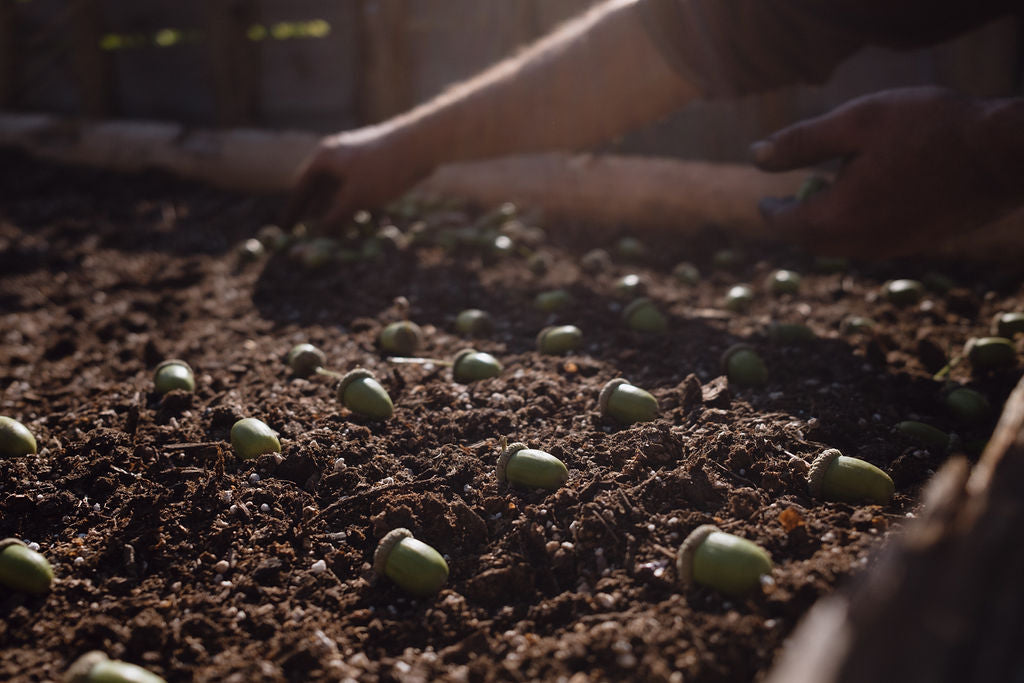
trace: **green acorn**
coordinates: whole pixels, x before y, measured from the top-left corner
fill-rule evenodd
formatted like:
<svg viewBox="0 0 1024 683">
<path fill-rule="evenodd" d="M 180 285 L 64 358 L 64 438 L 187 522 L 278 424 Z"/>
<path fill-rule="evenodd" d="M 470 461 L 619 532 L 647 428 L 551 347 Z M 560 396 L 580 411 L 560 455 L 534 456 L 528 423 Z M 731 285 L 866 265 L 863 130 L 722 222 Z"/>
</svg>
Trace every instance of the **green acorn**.
<svg viewBox="0 0 1024 683">
<path fill-rule="evenodd" d="M 247 460 L 255 458 L 260 455 L 277 452 L 281 452 L 281 446 L 276 433 L 267 425 L 259 419 L 250 417 L 238 420 L 231 428 L 230 437 L 232 447 L 238 457 Z"/>
<path fill-rule="evenodd" d="M 895 426 L 897 431 L 929 448 L 933 448 L 939 451 L 944 451 L 948 449 L 950 444 L 950 438 L 948 434 L 931 425 L 919 421 L 907 420 L 899 423 Z"/>
<path fill-rule="evenodd" d="M 65 683 L 166 683 L 164 679 L 137 665 L 122 661 L 109 659 L 107 655 L 100 651 L 91 651 L 78 658 L 67 671 L 64 678 Z"/>
<path fill-rule="evenodd" d="M 326 356 L 320 349 L 309 343 L 303 343 L 295 346 L 289 351 L 286 357 L 286 362 L 296 376 L 301 377 L 307 377 L 315 373 L 326 364 Z"/>
<path fill-rule="evenodd" d="M 195 392 L 195 382 L 193 370 L 185 361 L 178 359 L 171 359 L 161 362 L 154 371 L 154 386 L 156 393 L 165 394 L 173 390 L 182 390 L 188 392 Z"/>
<path fill-rule="evenodd" d="M 452 365 L 454 381 L 464 383 L 495 377 L 501 374 L 503 368 L 499 361 L 490 354 L 467 348 L 458 352 L 453 359 Z"/>
<path fill-rule="evenodd" d="M 1017 360 L 1017 352 L 1013 344 L 1009 339 L 1002 337 L 983 337 L 981 338 L 973 338 L 968 341 L 965 348 L 968 358 L 975 369 L 982 370 L 992 370 L 1016 366 Z"/>
<path fill-rule="evenodd" d="M 695 285 L 699 283 L 700 279 L 700 271 L 696 266 L 688 262 L 681 262 L 673 268 L 672 274 L 679 282 L 690 285 Z"/>
<path fill-rule="evenodd" d="M 754 298 L 754 293 L 751 287 L 745 284 L 739 284 L 730 288 L 727 292 L 724 299 L 724 305 L 726 309 L 735 312 L 744 312 L 752 305 Z"/>
<path fill-rule="evenodd" d="M 638 332 L 653 334 L 661 334 L 667 331 L 668 324 L 666 319 L 651 299 L 644 297 L 635 300 L 624 309 L 623 318 L 631 329 Z"/>
<path fill-rule="evenodd" d="M 881 469 L 861 459 L 843 456 L 838 449 L 827 449 L 820 454 L 811 465 L 807 478 L 809 492 L 813 497 L 831 501 L 854 503 L 866 502 L 879 505 L 887 505 L 891 499 L 895 488 L 892 479 Z"/>
<path fill-rule="evenodd" d="M 616 252 L 621 259 L 628 262 L 635 262 L 643 260 L 647 255 L 648 251 L 647 247 L 639 240 L 633 237 L 627 236 L 621 238 L 616 245 Z"/>
<path fill-rule="evenodd" d="M 258 232 L 256 237 L 266 250 L 279 251 L 283 249 L 287 246 L 290 239 L 288 235 L 277 225 L 269 224 L 263 226 Z"/>
<path fill-rule="evenodd" d="M 792 344 L 814 340 L 816 336 L 812 329 L 806 325 L 799 323 L 771 322 L 766 331 L 768 338 L 774 342 L 782 344 Z"/>
<path fill-rule="evenodd" d="M 568 306 L 572 303 L 573 299 L 572 295 L 566 290 L 562 289 L 557 289 L 539 293 L 535 298 L 535 307 L 542 312 L 549 313 L 560 311 Z"/>
<path fill-rule="evenodd" d="M 773 567 L 770 555 L 762 548 L 751 541 L 723 532 L 713 525 L 701 525 L 690 533 L 680 546 L 676 560 L 677 578 L 683 590 L 697 584 L 736 596 L 746 594 L 760 587 L 762 576 L 770 575 Z"/>
<path fill-rule="evenodd" d="M 956 282 L 947 276 L 936 272 L 930 272 L 922 278 L 922 283 L 927 289 L 939 294 L 945 294 L 956 287 Z"/>
<path fill-rule="evenodd" d="M 0 584 L 13 590 L 33 594 L 42 594 L 48 592 L 54 577 L 51 565 L 43 555 L 31 549 L 19 539 L 7 538 L 0 540 Z"/>
<path fill-rule="evenodd" d="M 557 355 L 578 350 L 582 345 L 582 331 L 574 325 L 548 326 L 539 332 L 536 340 L 538 351 L 544 354 Z"/>
<path fill-rule="evenodd" d="M 241 258 L 245 260 L 254 261 L 258 260 L 265 255 L 266 250 L 262 242 L 254 238 L 250 238 L 241 243 L 238 248 L 238 253 Z"/>
<path fill-rule="evenodd" d="M 393 404 L 392 400 L 387 392 L 370 371 L 363 368 L 356 368 L 344 375 L 341 379 L 337 388 L 336 395 L 338 401 L 355 414 L 374 420 L 384 420 L 390 418 L 393 413 Z"/>
<path fill-rule="evenodd" d="M 414 538 L 411 532 L 404 528 L 396 528 L 383 537 L 376 550 L 373 563 L 374 569 L 378 574 L 386 576 L 406 591 L 418 597 L 429 597 L 437 593 L 447 581 L 449 574 L 449 569 L 442 555 L 432 547 Z"/>
<path fill-rule="evenodd" d="M 925 289 L 922 283 L 916 280 L 908 279 L 899 279 L 886 282 L 883 286 L 883 294 L 888 301 L 897 306 L 905 307 L 917 304 L 924 297 Z"/>
<path fill-rule="evenodd" d="M 739 250 L 726 248 L 716 251 L 712 257 L 712 262 L 714 267 L 725 270 L 731 270 L 741 265 L 745 261 L 745 257 Z"/>
<path fill-rule="evenodd" d="M 0 416 L 0 457 L 18 457 L 37 453 L 37 443 L 32 433 L 20 422 L 10 417 Z"/>
<path fill-rule="evenodd" d="M 856 316 L 851 316 L 844 321 L 843 326 L 846 333 L 851 334 L 870 332 L 876 325 L 875 321 L 868 317 Z"/>
<path fill-rule="evenodd" d="M 773 272 L 769 277 L 769 285 L 773 293 L 778 294 L 793 294 L 797 293 L 800 287 L 801 277 L 797 272 L 789 270 L 781 269 Z"/>
<path fill-rule="evenodd" d="M 798 201 L 803 202 L 815 195 L 826 190 L 830 187 L 830 181 L 825 177 L 818 174 L 812 174 L 803 181 L 797 191 L 795 197 Z"/>
<path fill-rule="evenodd" d="M 983 421 L 990 415 L 991 407 L 986 397 L 975 390 L 965 387 L 957 387 L 945 394 L 944 401 L 948 409 L 957 419 L 966 424 L 975 424 Z"/>
<path fill-rule="evenodd" d="M 618 378 L 610 381 L 604 385 L 599 396 L 599 408 L 602 416 L 611 417 L 624 424 L 630 424 L 655 420 L 658 416 L 660 408 L 657 399 L 647 391 L 631 384 L 623 378 Z"/>
<path fill-rule="evenodd" d="M 486 336 L 492 334 L 494 330 L 494 323 L 490 314 L 485 311 L 478 309 L 467 309 L 460 312 L 456 318 L 455 323 L 455 328 L 458 333 L 463 335 L 482 336 Z"/>
<path fill-rule="evenodd" d="M 1024 313 L 1018 312 L 1003 312 L 995 315 L 992 324 L 992 333 L 997 336 L 1011 339 L 1018 334 L 1024 333 Z"/>
<path fill-rule="evenodd" d="M 416 323 L 406 320 L 393 322 L 387 325 L 380 332 L 378 342 L 382 350 L 388 353 L 403 356 L 408 356 L 415 352 L 422 342 L 422 330 Z"/>
<path fill-rule="evenodd" d="M 611 267 L 612 263 L 611 257 L 605 249 L 596 248 L 589 251 L 582 256 L 580 260 L 580 265 L 581 269 L 588 273 L 594 274 L 605 271 Z"/>
<path fill-rule="evenodd" d="M 613 285 L 613 289 L 616 296 L 623 299 L 632 299 L 641 296 L 646 289 L 646 285 L 639 275 L 635 274 L 627 274 L 617 279 Z"/>
<path fill-rule="evenodd" d="M 496 473 L 499 485 L 509 484 L 527 488 L 536 488 L 555 490 L 561 487 L 568 479 L 568 471 L 564 463 L 554 456 L 544 451 L 528 448 L 526 444 L 517 442 L 509 445 L 504 449 L 497 462 Z"/>
<path fill-rule="evenodd" d="M 752 346 L 743 343 L 733 345 L 724 352 L 721 359 L 722 366 L 730 382 L 742 386 L 757 386 L 766 383 L 768 374 L 766 366 L 760 356 Z"/>
</svg>

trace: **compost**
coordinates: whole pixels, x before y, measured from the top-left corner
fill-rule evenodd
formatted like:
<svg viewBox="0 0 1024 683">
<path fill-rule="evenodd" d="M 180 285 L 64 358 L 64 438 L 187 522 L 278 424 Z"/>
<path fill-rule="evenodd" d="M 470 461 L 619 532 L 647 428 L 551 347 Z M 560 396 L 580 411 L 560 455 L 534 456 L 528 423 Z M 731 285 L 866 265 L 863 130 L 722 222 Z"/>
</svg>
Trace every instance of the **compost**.
<svg viewBox="0 0 1024 683">
<path fill-rule="evenodd" d="M 917 510 L 920 489 L 948 454 L 893 430 L 903 420 L 920 420 L 953 435 L 950 449 L 976 457 L 1021 371 L 1015 368 L 979 374 L 959 358 L 969 337 L 986 336 L 994 313 L 1019 310 L 1023 293 L 1015 273 L 977 266 L 914 262 L 827 264 L 782 245 L 728 243 L 725 232 L 701 225 L 639 238 L 648 250 L 628 264 L 615 251 L 626 230 L 601 230 L 488 208 L 409 204 L 365 218 L 361 230 L 396 225 L 373 249 L 342 249 L 318 264 L 293 246 L 251 259 L 237 246 L 280 217 L 282 201 L 221 192 L 154 172 L 127 175 L 52 166 L 9 151 L 0 155 L 0 413 L 21 420 L 37 437 L 39 454 L 0 460 L 0 534 L 35 543 L 53 565 L 57 579 L 47 596 L 0 593 L 0 680 L 57 680 L 77 656 L 95 648 L 176 681 L 455 680 L 558 680 L 739 681 L 763 678 L 795 624 L 817 599 L 872 568 L 872 558 Z M 674 553 L 689 531 L 709 522 L 768 550 L 776 568 L 761 590 L 738 598 L 676 585 Z M 889 506 L 855 505 L 817 501 L 807 493 L 806 464 L 827 447 L 872 462 L 893 477 L 897 492 Z M 371 569 L 378 539 L 401 526 L 445 555 L 451 577 L 433 598 L 415 599 Z M 319 346 L 333 371 L 369 368 L 394 399 L 394 417 L 376 422 L 358 418 L 337 402 L 331 377 L 295 378 L 282 359 L 301 341 Z M 443 362 L 394 363 L 377 348 L 377 334 L 387 324 L 407 317 L 425 332 L 417 357 L 444 360 L 470 345 L 502 361 L 501 376 L 460 385 Z M 566 463 L 570 479 L 555 492 L 499 488 L 494 473 L 503 438 L 546 451 Z M 616 376 L 651 391 L 662 409 L 656 420 L 625 427 L 598 412 L 599 389 Z M 632 272 L 668 320 L 667 334 L 638 334 L 623 324 L 615 280 Z M 240 417 L 258 417 L 279 433 L 282 452 L 243 462 L 230 449 L 229 430 Z M 721 371 L 720 355 L 737 341 L 752 344 L 768 366 L 768 383 L 751 389 L 730 385 Z M 949 414 L 936 372 L 980 391 L 994 406 L 988 419 L 966 426 Z M 153 369 L 167 358 L 183 358 L 195 369 L 196 392 L 154 393 Z M 537 331 L 551 324 L 575 324 L 583 331 L 583 348 L 563 357 L 536 352 Z M 921 302 L 898 308 L 879 294 L 883 282 L 912 277 L 932 286 Z M 495 331 L 472 339 L 455 334 L 454 318 L 467 307 L 490 312 Z M 803 322 L 816 338 L 782 344 L 765 333 L 771 322 Z M 773 294 L 767 278 L 778 267 L 803 274 L 797 293 Z M 746 312 L 729 311 L 722 298 L 737 283 L 750 283 L 756 295 Z M 567 289 L 573 304 L 550 314 L 535 308 L 537 293 Z M 584 254 L 597 246 L 610 251 L 612 264 L 584 270 Z M 671 275 L 684 259 L 703 274 L 693 286 Z M 875 327 L 850 331 L 851 316 L 871 317 Z M 724 263 L 725 246 L 740 251 L 738 263 Z"/>
</svg>

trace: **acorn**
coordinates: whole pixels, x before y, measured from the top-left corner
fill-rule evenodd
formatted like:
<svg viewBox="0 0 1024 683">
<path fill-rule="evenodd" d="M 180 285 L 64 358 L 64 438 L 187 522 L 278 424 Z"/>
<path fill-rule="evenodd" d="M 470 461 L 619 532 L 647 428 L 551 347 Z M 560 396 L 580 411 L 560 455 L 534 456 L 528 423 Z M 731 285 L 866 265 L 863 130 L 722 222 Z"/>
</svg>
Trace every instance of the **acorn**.
<svg viewBox="0 0 1024 683">
<path fill-rule="evenodd" d="M 992 370 L 1015 366 L 1017 361 L 1017 354 L 1016 349 L 1011 341 L 1004 337 L 984 337 L 980 338 L 973 338 L 968 341 L 965 348 L 968 358 L 975 369 L 982 370 Z"/>
<path fill-rule="evenodd" d="M 277 452 L 281 452 L 281 446 L 276 433 L 267 425 L 259 419 L 250 417 L 241 419 L 234 423 L 231 429 L 230 436 L 232 447 L 238 457 L 247 460 L 255 458 L 260 455 Z"/>
<path fill-rule="evenodd" d="M 966 387 L 956 387 L 946 393 L 944 397 L 944 403 L 949 410 L 957 419 L 966 424 L 973 424 L 981 422 L 987 418 L 991 411 L 991 407 L 986 397 L 977 391 Z"/>
<path fill-rule="evenodd" d="M 730 270 L 739 266 L 744 262 L 745 257 L 739 250 L 726 248 L 715 252 L 712 257 L 712 262 L 714 267 L 725 270 Z"/>
<path fill-rule="evenodd" d="M 773 272 L 769 277 L 769 285 L 773 293 L 778 294 L 794 294 L 798 292 L 801 281 L 801 277 L 797 272 L 790 270 L 780 269 Z"/>
<path fill-rule="evenodd" d="M 631 261 L 633 262 L 642 260 L 647 256 L 648 250 L 646 246 L 639 240 L 630 236 L 624 236 L 616 243 L 616 252 L 620 258 L 627 262 Z"/>
<path fill-rule="evenodd" d="M 420 345 L 422 340 L 422 330 L 416 323 L 406 320 L 389 323 L 381 331 L 378 338 L 378 342 L 382 350 L 388 353 L 403 356 L 412 355 Z"/>
<path fill-rule="evenodd" d="M 613 285 L 613 289 L 616 296 L 623 299 L 632 299 L 643 295 L 646 289 L 646 284 L 638 274 L 627 274 L 617 279 Z"/>
<path fill-rule="evenodd" d="M 509 445 L 504 449 L 497 462 L 496 473 L 499 485 L 509 484 L 527 488 L 536 488 L 555 490 L 561 487 L 568 479 L 568 471 L 564 463 L 554 456 L 544 451 L 528 448 L 526 444 L 517 442 Z"/>
<path fill-rule="evenodd" d="M 807 478 L 809 492 L 813 497 L 831 501 L 854 503 L 865 502 L 880 505 L 887 505 L 893 496 L 895 486 L 890 476 L 877 467 L 861 459 L 845 456 L 836 448 L 824 450 L 812 463 Z"/>
<path fill-rule="evenodd" d="M 495 377 L 501 374 L 503 368 L 499 361 L 489 353 L 481 352 L 471 348 L 467 348 L 458 352 L 453 359 L 452 364 L 453 377 L 456 382 L 465 383 Z"/>
<path fill-rule="evenodd" d="M 266 250 L 262 242 L 254 238 L 248 238 L 238 246 L 238 253 L 241 258 L 245 260 L 252 261 L 258 260 L 265 255 Z"/>
<path fill-rule="evenodd" d="M 933 448 L 939 451 L 944 451 L 948 449 L 950 444 L 950 438 L 948 434 L 931 425 L 918 421 L 908 420 L 897 423 L 896 428 L 897 431 L 929 448 Z"/>
<path fill-rule="evenodd" d="M 494 330 L 494 323 L 490 314 L 485 311 L 478 309 L 467 309 L 460 312 L 456 318 L 455 323 L 455 328 L 458 333 L 463 335 L 484 336 L 490 335 Z"/>
<path fill-rule="evenodd" d="M 992 333 L 997 336 L 1011 339 L 1018 334 L 1024 333 L 1024 313 L 1018 312 L 1003 312 L 995 315 L 992 324 Z"/>
<path fill-rule="evenodd" d="M 379 543 L 374 555 L 373 567 L 378 574 L 386 576 L 406 591 L 418 597 L 429 597 L 437 593 L 447 581 L 449 574 L 449 569 L 442 555 L 432 547 L 414 538 L 411 532 L 404 528 L 396 528 L 384 536 Z"/>
<path fill-rule="evenodd" d="M 538 293 L 534 301 L 535 307 L 542 312 L 549 313 L 556 312 L 565 308 L 571 304 L 573 300 L 572 296 L 566 289 L 557 289 Z"/>
<path fill-rule="evenodd" d="M 580 265 L 581 269 L 590 274 L 595 274 L 606 270 L 610 268 L 612 264 L 611 258 L 607 251 L 598 247 L 589 251 L 582 256 L 580 260 Z"/>
<path fill-rule="evenodd" d="M 908 306 L 917 304 L 924 296 L 925 289 L 922 283 L 916 280 L 908 279 L 899 279 L 886 282 L 883 286 L 883 294 L 888 301 L 897 306 Z"/>
<path fill-rule="evenodd" d="M 387 392 L 370 371 L 363 368 L 356 368 L 347 373 L 341 378 L 336 391 L 337 400 L 355 414 L 374 420 L 384 420 L 391 417 L 394 409 L 392 400 Z"/>
<path fill-rule="evenodd" d="M 611 417 L 624 424 L 650 421 L 657 418 L 660 410 L 657 399 L 647 391 L 631 384 L 623 378 L 617 378 L 606 383 L 599 394 L 599 408 L 602 416 Z"/>
<path fill-rule="evenodd" d="M 539 332 L 536 339 L 537 348 L 540 353 L 551 355 L 557 355 L 578 350 L 582 345 L 582 331 L 574 325 L 548 326 Z"/>
<path fill-rule="evenodd" d="M 301 377 L 307 377 L 315 373 L 326 364 L 326 356 L 320 349 L 309 343 L 302 343 L 293 347 L 288 353 L 286 357 L 286 362 L 296 376 Z"/>
<path fill-rule="evenodd" d="M 928 272 L 922 279 L 922 284 L 929 290 L 938 294 L 945 294 L 956 287 L 956 282 L 951 278 L 938 272 Z"/>
<path fill-rule="evenodd" d="M 751 345 L 739 343 L 729 347 L 723 354 L 721 360 L 722 366 L 730 382 L 742 386 L 756 386 L 764 384 L 767 380 L 767 369 L 761 357 Z"/>
<path fill-rule="evenodd" d="M 65 683 L 166 683 L 164 679 L 137 665 L 122 661 L 109 659 L 107 655 L 100 651 L 91 651 L 78 658 L 67 671 L 64 678 Z"/>
<path fill-rule="evenodd" d="M 773 566 L 770 555 L 762 548 L 749 540 L 723 532 L 714 525 L 706 524 L 698 527 L 691 532 L 679 547 L 676 559 L 677 578 L 682 588 L 686 589 L 696 584 L 711 588 L 730 595 L 739 596 L 760 588 L 762 576 L 771 574 Z"/>
<path fill-rule="evenodd" d="M 0 584 L 16 591 L 33 594 L 42 594 L 48 592 L 54 577 L 51 565 L 43 555 L 31 549 L 21 540 L 13 538 L 0 539 Z"/>
<path fill-rule="evenodd" d="M 730 288 L 727 292 L 724 299 L 724 305 L 726 309 L 735 312 L 744 312 L 750 307 L 754 299 L 754 293 L 751 287 L 745 284 L 739 284 Z"/>
<path fill-rule="evenodd" d="M 687 262 L 681 262 L 674 267 L 672 273 L 673 277 L 682 283 L 689 285 L 695 285 L 699 283 L 700 279 L 700 271 L 694 264 Z"/>
<path fill-rule="evenodd" d="M 154 371 L 154 386 L 156 393 L 165 394 L 173 390 L 182 390 L 188 392 L 195 392 L 195 382 L 193 370 L 185 361 L 178 359 L 171 359 L 161 362 Z"/>
<path fill-rule="evenodd" d="M 845 271 L 849 268 L 849 260 L 844 257 L 837 257 L 819 256 L 814 258 L 814 268 L 820 272 L 831 273 L 837 273 Z"/>
<path fill-rule="evenodd" d="M 6 416 L 0 416 L 0 457 L 18 457 L 37 453 L 37 443 L 33 435 L 21 422 Z"/>
<path fill-rule="evenodd" d="M 791 344 L 810 341 L 816 338 L 816 336 L 812 329 L 806 325 L 799 323 L 771 322 L 766 331 L 768 338 L 774 342 L 782 344 Z"/>
<path fill-rule="evenodd" d="M 668 325 L 667 320 L 651 299 L 643 297 L 635 300 L 624 309 L 623 318 L 631 329 L 638 332 L 653 334 L 661 334 L 667 331 Z"/>
<path fill-rule="evenodd" d="M 261 227 L 256 236 L 265 249 L 273 251 L 279 251 L 286 247 L 290 239 L 288 235 L 277 225 L 269 224 Z"/>
<path fill-rule="evenodd" d="M 846 333 L 851 334 L 870 332 L 876 325 L 875 321 L 871 318 L 859 316 L 849 316 L 843 323 L 843 328 Z"/>
</svg>

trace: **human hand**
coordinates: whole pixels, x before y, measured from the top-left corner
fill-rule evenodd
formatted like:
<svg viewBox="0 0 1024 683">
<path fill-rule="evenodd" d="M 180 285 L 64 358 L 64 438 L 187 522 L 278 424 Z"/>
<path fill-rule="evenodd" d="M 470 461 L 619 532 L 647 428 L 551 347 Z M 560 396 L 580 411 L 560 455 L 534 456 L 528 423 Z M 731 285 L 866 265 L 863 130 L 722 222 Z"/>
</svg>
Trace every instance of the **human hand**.
<svg viewBox="0 0 1024 683">
<path fill-rule="evenodd" d="M 339 228 L 356 210 L 375 208 L 402 194 L 429 173 L 432 167 L 417 160 L 420 150 L 405 139 L 396 129 L 385 126 L 371 126 L 324 137 L 306 162 L 294 184 L 284 222 L 288 227 L 303 219 L 314 218 L 320 230 Z"/>
<path fill-rule="evenodd" d="M 753 160 L 762 170 L 781 171 L 804 167 L 832 159 L 842 159 L 842 167 L 832 186 L 799 202 L 793 198 L 767 198 L 760 203 L 761 214 L 776 233 L 824 254 L 884 257 L 916 252 L 935 240 L 979 226 L 1012 209 L 1019 195 L 1011 196 L 992 158 L 994 140 L 985 132 L 986 106 L 981 102 L 939 88 L 912 88 L 886 91 L 856 99 L 822 116 L 795 124 L 750 147 Z"/>
</svg>

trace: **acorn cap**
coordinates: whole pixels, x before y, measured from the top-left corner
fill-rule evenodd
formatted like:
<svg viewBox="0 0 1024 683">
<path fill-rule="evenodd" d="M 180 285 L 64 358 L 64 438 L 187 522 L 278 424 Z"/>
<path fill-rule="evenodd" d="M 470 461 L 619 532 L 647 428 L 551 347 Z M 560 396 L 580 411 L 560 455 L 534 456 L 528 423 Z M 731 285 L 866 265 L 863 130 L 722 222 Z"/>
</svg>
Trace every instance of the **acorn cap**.
<svg viewBox="0 0 1024 683">
<path fill-rule="evenodd" d="M 28 545 L 19 539 L 15 538 L 5 538 L 0 540 L 0 552 L 1 552 L 8 547 L 16 545 L 26 547 Z"/>
<path fill-rule="evenodd" d="M 683 588 L 689 587 L 693 582 L 693 569 L 694 557 L 697 550 L 710 534 L 721 530 L 716 525 L 706 524 L 698 527 L 691 532 L 679 547 L 676 559 L 676 566 L 677 580 Z"/>
<path fill-rule="evenodd" d="M 826 473 L 831 464 L 837 460 L 842 454 L 838 449 L 831 449 L 827 449 L 817 456 L 811 465 L 807 476 L 808 488 L 809 492 L 814 498 L 820 498 Z"/>
<path fill-rule="evenodd" d="M 630 384 L 625 378 L 616 378 L 606 383 L 599 394 L 599 408 L 602 415 L 608 415 L 608 403 L 612 394 L 613 394 L 617 387 L 626 384 Z"/>
<path fill-rule="evenodd" d="M 194 372 L 190 365 L 186 361 L 179 359 L 169 359 L 163 361 L 157 365 L 154 371 L 154 374 L 158 374 L 162 368 L 171 365 L 181 365 L 187 368 L 190 372 Z"/>
<path fill-rule="evenodd" d="M 407 529 L 399 527 L 386 534 L 380 541 L 377 548 L 374 553 L 373 564 L 374 571 L 380 575 L 384 575 L 384 571 L 387 563 L 388 558 L 392 550 L 398 543 L 407 538 L 413 538 L 413 533 Z"/>
<path fill-rule="evenodd" d="M 453 358 L 452 363 L 453 368 L 460 363 L 461 359 L 462 359 L 468 355 L 477 353 L 478 351 L 473 348 L 465 348 L 456 353 Z"/>
<path fill-rule="evenodd" d="M 507 484 L 505 474 L 508 463 L 512 456 L 519 451 L 528 448 L 527 444 L 520 442 L 515 442 L 506 447 L 499 457 L 496 466 L 496 474 L 499 485 L 503 485 Z"/>
<path fill-rule="evenodd" d="M 355 368 L 341 377 L 336 392 L 338 398 L 343 400 L 346 388 L 353 382 L 362 379 L 376 379 L 375 375 L 367 369 L 363 368 Z"/>
<path fill-rule="evenodd" d="M 94 650 L 80 656 L 69 668 L 65 674 L 64 679 L 65 683 L 89 683 L 89 674 L 96 665 L 109 660 L 109 657 L 102 651 Z"/>
</svg>

